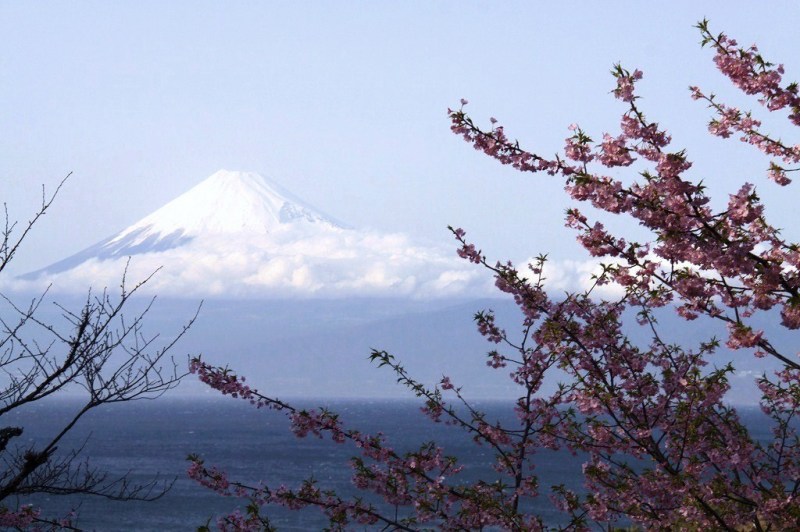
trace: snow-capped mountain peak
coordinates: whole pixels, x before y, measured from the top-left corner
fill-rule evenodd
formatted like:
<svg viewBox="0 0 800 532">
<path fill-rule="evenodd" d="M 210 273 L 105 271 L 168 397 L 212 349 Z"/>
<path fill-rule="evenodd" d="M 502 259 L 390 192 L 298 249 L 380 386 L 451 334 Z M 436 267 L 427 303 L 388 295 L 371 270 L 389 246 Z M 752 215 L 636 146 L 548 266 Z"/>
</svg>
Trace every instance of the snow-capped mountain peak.
<svg viewBox="0 0 800 532">
<path fill-rule="evenodd" d="M 83 290 L 87 286 L 114 286 L 126 271 L 129 279 L 145 279 L 158 269 L 159 274 L 146 285 L 156 293 L 181 296 L 274 297 L 296 295 L 418 295 L 422 297 L 457 294 L 476 279 L 475 273 L 449 249 L 418 245 L 402 234 L 391 234 L 348 228 L 304 203 L 280 187 L 255 173 L 220 170 L 183 194 L 122 231 L 78 253 L 19 279 L 22 284 L 51 283 L 58 288 Z"/>
<path fill-rule="evenodd" d="M 124 241 L 133 234 L 138 234 L 137 240 L 141 241 L 152 235 L 166 236 L 179 234 L 183 237 L 192 237 L 203 234 L 251 233 L 260 234 L 268 233 L 279 224 L 302 222 L 317 223 L 333 227 L 341 225 L 281 190 L 275 185 L 256 173 L 220 170 L 185 193 L 110 239 L 109 245 Z"/>
<path fill-rule="evenodd" d="M 313 224 L 314 230 L 323 232 L 342 229 L 343 225 L 311 207 L 285 190 L 256 173 L 224 170 L 219 170 L 183 194 L 134 224 L 114 235 L 76 254 L 43 269 L 26 275 L 27 278 L 34 278 L 43 273 L 55 273 L 68 270 L 90 259 L 107 260 L 167 250 L 183 246 L 197 238 L 235 237 L 239 239 L 256 239 L 282 229 Z"/>
</svg>

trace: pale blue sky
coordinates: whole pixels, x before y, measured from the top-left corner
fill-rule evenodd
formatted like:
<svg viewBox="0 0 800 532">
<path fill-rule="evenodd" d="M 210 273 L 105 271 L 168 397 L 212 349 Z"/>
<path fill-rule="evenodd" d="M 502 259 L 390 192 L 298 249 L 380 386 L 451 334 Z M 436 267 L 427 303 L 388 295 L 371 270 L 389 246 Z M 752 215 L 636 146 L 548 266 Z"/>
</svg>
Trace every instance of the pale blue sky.
<svg viewBox="0 0 800 532">
<path fill-rule="evenodd" d="M 705 180 L 722 199 L 745 179 L 756 182 L 781 226 L 796 221 L 796 186 L 780 192 L 762 179 L 766 161 L 738 143 L 711 139 L 704 131 L 709 112 L 688 97 L 687 85 L 696 84 L 725 96 L 736 94 L 712 66 L 710 50 L 700 50 L 695 22 L 708 16 L 715 31 L 725 31 L 745 43 L 757 42 L 767 57 L 786 64 L 787 78 L 800 80 L 800 4 L 737 2 L 547 2 L 83 2 L 57 3 L 0 1 L 0 189 L 13 217 L 24 218 L 35 208 L 41 182 L 53 186 L 67 171 L 75 172 L 61 199 L 24 249 L 13 271 L 18 274 L 56 261 L 135 222 L 220 168 L 255 171 L 271 177 L 303 199 L 353 226 L 404 232 L 421 239 L 447 241 L 446 224 L 462 226 L 491 257 L 521 259 L 546 251 L 558 258 L 583 258 L 570 233 L 562 228 L 562 213 L 568 205 L 559 181 L 544 176 L 522 175 L 489 160 L 449 132 L 446 108 L 467 97 L 472 115 L 483 123 L 494 115 L 524 144 L 550 155 L 562 147 L 569 123 L 578 122 L 596 138 L 616 128 L 622 107 L 608 94 L 614 83 L 608 72 L 615 61 L 646 72 L 640 90 L 646 112 L 667 126 L 696 163 L 694 175 Z M 766 122 L 780 132 L 785 120 Z M 733 103 L 757 106 L 737 96 Z"/>
</svg>

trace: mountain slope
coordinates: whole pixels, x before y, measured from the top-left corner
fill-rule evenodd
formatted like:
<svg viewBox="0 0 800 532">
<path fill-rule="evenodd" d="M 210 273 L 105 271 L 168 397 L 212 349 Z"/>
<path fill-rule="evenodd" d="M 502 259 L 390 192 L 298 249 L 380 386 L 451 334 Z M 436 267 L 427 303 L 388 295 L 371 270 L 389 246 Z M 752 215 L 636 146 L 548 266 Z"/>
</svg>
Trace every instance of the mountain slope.
<svg viewBox="0 0 800 532">
<path fill-rule="evenodd" d="M 414 243 L 405 235 L 358 230 L 348 227 L 308 205 L 277 185 L 254 173 L 220 170 L 182 195 L 120 232 L 67 258 L 22 277 L 23 281 L 52 283 L 58 289 L 117 285 L 125 271 L 127 279 L 140 280 L 160 269 L 148 286 L 159 293 L 205 297 L 211 295 L 239 296 L 346 295 L 436 296 L 460 294 L 476 277 L 476 271 L 457 259 L 451 249 Z"/>
<path fill-rule="evenodd" d="M 332 228 L 342 226 L 283 190 L 256 173 L 220 170 L 187 192 L 123 231 L 112 242 L 124 239 L 133 233 L 143 231 L 145 235 L 162 235 L 166 237 L 178 230 L 192 236 L 208 234 L 243 233 L 261 234 L 268 233 L 278 225 L 301 222 L 319 224 Z"/>
<path fill-rule="evenodd" d="M 187 244 L 197 237 L 213 235 L 250 235 L 254 238 L 272 231 L 281 224 L 300 223 L 313 223 L 325 228 L 343 228 L 343 225 L 315 210 L 279 187 L 256 173 L 220 170 L 185 193 L 124 230 L 73 255 L 40 270 L 22 276 L 29 279 L 45 274 L 59 273 L 73 268 L 91 259 L 109 260 L 147 253 L 161 252 Z"/>
</svg>

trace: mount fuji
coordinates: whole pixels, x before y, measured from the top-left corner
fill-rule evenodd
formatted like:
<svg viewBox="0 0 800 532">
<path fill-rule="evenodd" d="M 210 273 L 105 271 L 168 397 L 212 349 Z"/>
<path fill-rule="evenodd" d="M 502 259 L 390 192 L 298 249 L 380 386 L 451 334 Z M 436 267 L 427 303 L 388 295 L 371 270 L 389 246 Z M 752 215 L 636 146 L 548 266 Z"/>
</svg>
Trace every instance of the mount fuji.
<svg viewBox="0 0 800 532">
<path fill-rule="evenodd" d="M 281 297 L 290 295 L 319 296 L 455 296 L 473 288 L 481 273 L 458 260 L 451 249 L 416 245 L 404 234 L 389 234 L 354 229 L 313 208 L 278 185 L 255 173 L 220 170 L 177 198 L 125 229 L 69 257 L 20 278 L 21 283 L 48 283 L 62 290 L 118 285 L 123 274 L 129 279 L 142 279 L 159 270 L 147 285 L 148 289 L 167 295 L 196 296 L 244 296 Z"/>
<path fill-rule="evenodd" d="M 491 278 L 482 269 L 457 258 L 451 246 L 420 245 L 404 234 L 388 234 L 351 228 L 299 200 L 279 186 L 254 173 L 219 171 L 146 217 L 93 246 L 20 279 L 0 278 L 0 289 L 39 293 L 50 284 L 59 294 L 60 305 L 42 307 L 47 324 L 63 317 L 63 306 L 81 308 L 88 288 L 118 287 L 124 275 L 130 284 L 156 274 L 142 287 L 144 292 L 164 296 L 148 316 L 148 325 L 160 331 L 178 330 L 195 310 L 198 297 L 207 299 L 197 326 L 181 345 L 187 352 L 202 353 L 217 364 L 247 369 L 249 377 L 283 396 L 395 396 L 393 374 L 374 371 L 363 359 L 376 346 L 402 357 L 404 367 L 423 382 L 436 383 L 444 372 L 479 397 L 517 397 L 504 372 L 485 373 L 486 339 L 474 332 L 473 311 L 490 306 L 497 312 L 499 323 L 514 324 L 522 318 L 516 305 L 509 300 L 475 298 L 498 295 Z M 738 400 L 760 396 L 751 379 L 767 369 L 760 360 L 751 364 L 730 353 L 721 355 L 718 364 L 735 361 L 738 372 L 730 380 Z M 697 329 L 697 337 L 687 335 L 685 324 L 668 308 L 658 317 L 666 336 L 694 345 L 712 334 L 726 334 L 713 321 Z M 548 282 L 570 290 L 570 274 L 582 273 L 589 283 L 590 263 L 561 263 L 548 274 Z M 651 341 L 647 330 L 631 329 L 639 342 Z M 791 350 L 793 337 L 779 337 L 780 345 Z M 764 329 L 780 318 L 764 315 Z M 204 393 L 206 388 L 189 388 L 187 393 Z M 136 304 L 149 305 L 149 298 Z"/>
</svg>

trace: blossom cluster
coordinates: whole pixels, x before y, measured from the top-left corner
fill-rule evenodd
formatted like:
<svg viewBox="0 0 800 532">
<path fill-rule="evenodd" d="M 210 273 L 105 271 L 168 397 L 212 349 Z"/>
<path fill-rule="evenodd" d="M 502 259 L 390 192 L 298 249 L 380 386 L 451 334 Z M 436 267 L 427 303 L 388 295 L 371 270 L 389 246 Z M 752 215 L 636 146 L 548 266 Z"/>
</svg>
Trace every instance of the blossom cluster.
<svg viewBox="0 0 800 532">
<path fill-rule="evenodd" d="M 466 100 L 449 112 L 451 130 L 482 152 L 521 171 L 561 177 L 571 199 L 607 213 L 628 216 L 651 233 L 649 240 L 632 241 L 611 231 L 573 206 L 567 212 L 566 223 L 589 254 L 608 260 L 588 290 L 555 299 L 546 291 L 544 255 L 524 272 L 509 262 L 490 263 L 462 229 L 451 228 L 461 257 L 493 272 L 497 289 L 513 298 L 523 316 L 521 336 L 509 335 L 490 310 L 475 314 L 476 327 L 492 346 L 486 364 L 506 371 L 519 390 L 514 423 L 493 421 L 467 400 L 460 387 L 446 375 L 432 388 L 414 379 L 390 353 L 374 350 L 371 361 L 394 372 L 398 382 L 424 401 L 422 412 L 435 422 L 445 421 L 494 453 L 497 481 L 466 482 L 458 475 L 462 467 L 433 442 L 401 455 L 390 446 L 383 434 L 368 435 L 345 427 L 339 417 L 326 409 L 301 410 L 251 389 L 231 371 L 194 360 L 190 369 L 218 391 L 287 413 L 297 437 L 312 435 L 354 445 L 352 482 L 360 490 L 378 496 L 391 510 L 322 490 L 311 479 L 294 489 L 243 486 L 193 456 L 189 476 L 213 490 L 251 500 L 249 515 L 233 514 L 220 526 L 263 526 L 258 509 L 273 503 L 297 510 L 316 506 L 336 529 L 351 523 L 376 524 L 401 531 L 420 528 L 544 530 L 545 520 L 527 510 L 531 501 L 545 492 L 536 473 L 536 454 L 545 449 L 587 454 L 582 470 L 585 493 L 577 493 L 562 486 L 549 486 L 549 496 L 576 530 L 589 530 L 592 524 L 609 529 L 622 520 L 657 529 L 792 529 L 800 518 L 800 440 L 795 419 L 800 412 L 800 363 L 770 342 L 770 332 L 756 326 L 756 314 L 779 311 L 783 328 L 800 330 L 800 248 L 769 223 L 754 184 L 744 183 L 729 195 L 723 209 L 717 211 L 704 185 L 689 178 L 692 165 L 684 150 L 674 148 L 668 131 L 644 115 L 636 89 L 643 72 L 615 65 L 613 95 L 624 107 L 617 132 L 604 132 L 598 144 L 579 125 L 570 125 L 562 154 L 548 157 L 523 149 L 493 117 L 483 130 L 465 112 Z M 780 360 L 783 370 L 759 378 L 762 410 L 774 420 L 771 441 L 755 440 L 728 401 L 733 364 L 712 363 L 722 342 L 712 338 L 693 347 L 676 344 L 661 335 L 654 311 L 670 304 L 685 320 L 718 319 L 727 325 L 726 347 Z M 713 45 L 715 66 L 747 94 L 758 95 L 768 112 L 790 108 L 789 122 L 800 126 L 797 84 L 782 85 L 783 68 L 766 62 L 755 47 L 743 49 L 725 35 L 712 36 L 704 20 L 699 26 L 705 44 Z M 734 134 L 771 158 L 769 178 L 784 186 L 800 160 L 800 149 L 764 134 L 761 121 L 692 87 L 692 98 L 706 101 L 715 114 L 708 131 L 724 139 Z M 596 298 L 595 287 L 609 283 L 620 285 L 625 293 L 614 301 Z M 650 342 L 635 341 L 623 322 L 633 313 Z M 637 167 L 632 180 L 616 177 L 621 169 Z M 557 390 L 545 394 L 543 382 L 559 378 Z"/>
<path fill-rule="evenodd" d="M 30 505 L 25 505 L 14 511 L 4 507 L 0 508 L 0 526 L 9 528 L 26 529 L 30 528 L 33 524 L 41 515 L 41 510 Z"/>
<path fill-rule="evenodd" d="M 578 240 L 591 255 L 615 260 L 605 267 L 596 284 L 615 282 L 625 289 L 625 297 L 617 302 L 596 301 L 587 294 L 571 294 L 564 301 L 552 302 L 540 286 L 531 284 L 510 265 L 482 263 L 494 271 L 499 289 L 512 294 L 528 319 L 543 319 L 533 335 L 538 351 L 550 351 L 574 380 L 551 399 L 563 407 L 574 406 L 584 418 L 560 423 L 555 437 L 591 454 L 584 470 L 589 495 L 582 499 L 565 491 L 560 506 L 605 523 L 624 516 L 646 526 L 701 524 L 721 528 L 760 526 L 764 515 L 774 511 L 767 524 L 790 523 L 797 511 L 794 490 L 786 492 L 786 481 L 795 477 L 800 441 L 790 420 L 800 407 L 800 364 L 773 346 L 766 332 L 751 325 L 752 315 L 778 307 L 783 327 L 795 330 L 800 324 L 800 246 L 787 240 L 764 218 L 764 209 L 752 183 L 746 183 L 730 196 L 726 210 L 714 213 L 704 187 L 685 177 L 691 166 L 683 150 L 670 150 L 671 138 L 656 122 L 648 121 L 637 102 L 636 85 L 643 73 L 615 67 L 615 97 L 627 104 L 618 134 L 605 133 L 598 145 L 577 125 L 571 126 L 563 156 L 547 160 L 496 134 L 503 129 L 493 120 L 490 129 L 482 130 L 461 110 L 450 113 L 453 131 L 505 164 L 510 152 L 526 160 L 545 161 L 519 170 L 563 176 L 570 197 L 606 212 L 629 215 L 654 234 L 650 242 L 630 242 L 609 232 L 601 222 L 592 222 L 576 208 L 569 209 L 566 224 L 578 232 Z M 717 344 L 713 341 L 689 352 L 659 338 L 651 310 L 675 301 L 677 313 L 690 321 L 702 314 L 726 322 L 729 330 L 726 346 L 733 349 L 754 349 L 756 357 L 773 356 L 787 366 L 776 382 L 765 377 L 758 381 L 764 395 L 762 406 L 779 427 L 774 444 L 765 446 L 753 441 L 725 400 L 731 366 L 710 371 L 705 367 Z M 780 89 L 781 68 L 773 69 L 751 48 L 743 51 L 724 35 L 713 38 L 701 24 L 702 35 L 716 46 L 716 66 L 748 94 L 762 94 L 761 102 L 771 111 L 793 106 L 792 122 L 796 122 L 796 84 Z M 743 140 L 785 164 L 800 163 L 800 146 L 788 146 L 761 132 L 761 122 L 692 88 L 693 98 L 706 100 L 717 114 L 709 126 L 710 133 L 726 138 L 735 130 Z M 640 308 L 640 323 L 652 328 L 654 341 L 647 349 L 635 348 L 622 332 L 620 315 L 627 308 Z M 604 174 L 603 169 L 630 165 L 641 160 L 643 179 L 627 183 Z M 653 465 L 636 474 L 614 453 L 650 459 Z M 782 185 L 788 184 L 787 169 L 772 161 L 768 177 Z M 463 231 L 454 233 L 462 249 L 470 248 Z M 478 326 L 485 335 L 488 325 L 484 318 Z"/>
</svg>

